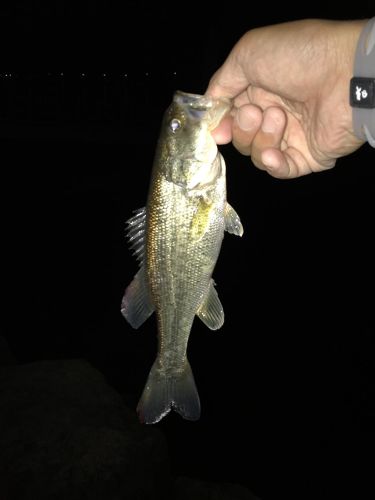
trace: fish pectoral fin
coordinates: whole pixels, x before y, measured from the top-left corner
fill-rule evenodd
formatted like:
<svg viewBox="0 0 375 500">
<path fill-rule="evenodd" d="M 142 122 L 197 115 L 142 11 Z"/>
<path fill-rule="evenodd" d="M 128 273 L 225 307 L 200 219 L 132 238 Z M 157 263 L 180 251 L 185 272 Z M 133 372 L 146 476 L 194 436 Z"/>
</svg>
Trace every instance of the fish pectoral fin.
<svg viewBox="0 0 375 500">
<path fill-rule="evenodd" d="M 201 304 L 196 314 L 202 321 L 206 326 L 212 330 L 217 330 L 223 325 L 224 321 L 224 313 L 223 308 L 218 296 L 217 292 L 215 288 L 213 278 L 211 280 L 208 291 Z"/>
<path fill-rule="evenodd" d="M 144 269 L 142 266 L 127 288 L 123 297 L 121 307 L 121 312 L 123 315 L 133 328 L 137 329 L 143 324 L 154 311 L 154 307 L 152 304 L 149 293 Z"/>
<path fill-rule="evenodd" d="M 238 236 L 242 236 L 244 231 L 242 224 L 238 215 L 231 205 L 227 201 L 224 212 L 225 226 L 225 230 L 230 233 Z"/>
</svg>

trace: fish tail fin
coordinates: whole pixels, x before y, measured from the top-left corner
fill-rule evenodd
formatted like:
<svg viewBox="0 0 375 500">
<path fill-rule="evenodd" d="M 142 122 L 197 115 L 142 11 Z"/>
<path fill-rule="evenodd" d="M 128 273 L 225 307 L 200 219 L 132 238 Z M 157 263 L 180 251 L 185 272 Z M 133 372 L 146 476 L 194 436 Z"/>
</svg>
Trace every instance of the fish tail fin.
<svg viewBox="0 0 375 500">
<path fill-rule="evenodd" d="M 147 382 L 140 400 L 137 407 L 137 411 L 139 418 L 142 423 L 150 424 L 157 423 L 173 409 L 185 419 L 194 421 L 199 419 L 200 415 L 200 402 L 193 375 L 190 365 L 187 360 L 181 369 L 161 369 L 157 359 L 151 369 Z"/>
</svg>

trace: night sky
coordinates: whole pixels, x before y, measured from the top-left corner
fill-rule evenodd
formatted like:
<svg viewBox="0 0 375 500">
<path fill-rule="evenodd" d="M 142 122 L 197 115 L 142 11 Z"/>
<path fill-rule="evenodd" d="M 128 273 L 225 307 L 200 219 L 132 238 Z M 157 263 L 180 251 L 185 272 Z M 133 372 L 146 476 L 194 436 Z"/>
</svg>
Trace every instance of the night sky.
<svg viewBox="0 0 375 500">
<path fill-rule="evenodd" d="M 119 313 L 122 294 L 138 268 L 125 239 L 125 222 L 135 209 L 145 205 L 151 166 L 162 114 L 176 89 L 197 93 L 204 93 L 208 80 L 241 35 L 252 27 L 306 17 L 345 19 L 374 16 L 372 0 L 329 10 L 324 1 L 298 7 L 259 5 L 231 2 L 229 10 L 214 4 L 203 14 L 200 2 L 149 4 L 142 2 L 50 2 L 2 1 L 0 16 L 2 54 L 0 60 L 0 123 L 3 272 L 6 303 L 2 329 L 16 358 L 22 363 L 45 359 L 85 358 L 101 371 L 134 410 L 156 353 L 156 324 L 153 316 L 136 333 Z M 198 320 L 194 321 L 188 353 L 202 403 L 201 421 L 192 424 L 171 413 L 158 426 L 166 434 L 174 473 L 219 481 L 231 481 L 246 485 L 264 500 L 280 498 L 328 499 L 356 497 L 364 500 L 375 463 L 365 456 L 374 448 L 375 393 L 372 380 L 375 358 L 374 279 L 375 152 L 368 145 L 338 162 L 334 170 L 287 181 L 276 180 L 259 171 L 230 145 L 220 147 L 227 164 L 228 200 L 241 218 L 245 233 L 241 239 L 226 233 L 213 278 L 226 315 L 223 328 L 213 333 Z"/>
</svg>

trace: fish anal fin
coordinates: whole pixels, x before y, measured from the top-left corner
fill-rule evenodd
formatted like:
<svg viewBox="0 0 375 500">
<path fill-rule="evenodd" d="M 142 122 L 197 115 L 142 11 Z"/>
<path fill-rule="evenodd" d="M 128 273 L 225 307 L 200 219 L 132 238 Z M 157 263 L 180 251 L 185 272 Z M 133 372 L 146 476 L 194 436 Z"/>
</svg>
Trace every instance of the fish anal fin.
<svg viewBox="0 0 375 500">
<path fill-rule="evenodd" d="M 136 329 L 142 325 L 154 311 L 154 307 L 151 301 L 146 280 L 144 268 L 142 266 L 127 288 L 123 297 L 121 307 L 121 312 L 132 327 Z"/>
<path fill-rule="evenodd" d="M 214 281 L 211 279 L 206 296 L 204 298 L 196 314 L 202 321 L 206 326 L 212 330 L 216 330 L 222 327 L 224 320 L 224 313 L 223 308 L 214 285 Z"/>
<path fill-rule="evenodd" d="M 238 236 L 242 236 L 244 231 L 242 224 L 238 215 L 231 205 L 227 201 L 224 212 L 225 224 L 225 230 L 230 233 Z"/>
</svg>

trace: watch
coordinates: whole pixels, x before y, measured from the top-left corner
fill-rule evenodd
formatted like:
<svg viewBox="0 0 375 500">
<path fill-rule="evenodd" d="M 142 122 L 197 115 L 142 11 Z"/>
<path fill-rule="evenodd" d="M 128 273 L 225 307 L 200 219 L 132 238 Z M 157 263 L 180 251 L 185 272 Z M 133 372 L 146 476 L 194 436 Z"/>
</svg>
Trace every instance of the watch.
<svg viewBox="0 0 375 500">
<path fill-rule="evenodd" d="M 354 75 L 350 82 L 350 104 L 352 108 L 353 125 L 354 131 L 357 137 L 366 141 L 373 147 L 375 147 L 375 16 L 366 23 L 361 33 L 356 49 L 354 65 Z"/>
</svg>

